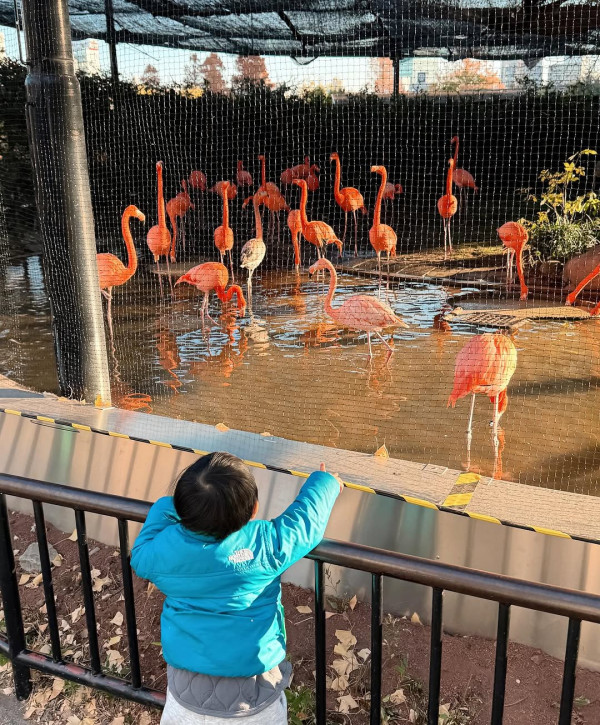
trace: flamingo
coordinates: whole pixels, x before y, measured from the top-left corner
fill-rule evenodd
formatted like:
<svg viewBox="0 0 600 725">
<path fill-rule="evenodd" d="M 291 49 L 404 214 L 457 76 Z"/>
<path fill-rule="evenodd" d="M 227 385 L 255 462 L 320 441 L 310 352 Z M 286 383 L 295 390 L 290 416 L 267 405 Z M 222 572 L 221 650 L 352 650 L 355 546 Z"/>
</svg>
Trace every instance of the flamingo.
<svg viewBox="0 0 600 725">
<path fill-rule="evenodd" d="M 266 247 L 263 238 L 263 230 L 259 207 L 261 201 L 260 194 L 265 192 L 260 192 L 244 201 L 244 206 L 252 198 L 254 211 L 256 228 L 255 237 L 246 242 L 241 249 L 240 262 L 240 267 L 248 270 L 248 280 L 247 287 L 249 300 L 251 301 L 252 289 L 252 275 L 254 271 L 261 263 L 265 257 Z"/>
<path fill-rule="evenodd" d="M 289 212 L 287 220 L 288 226 L 290 230 L 292 238 L 292 242 L 294 250 L 294 257 L 295 271 L 299 272 L 300 259 L 299 236 L 302 232 L 301 214 L 300 210 L 293 210 Z"/>
<path fill-rule="evenodd" d="M 320 171 L 320 168 L 314 163 L 310 168 L 310 172 L 306 179 L 307 183 L 307 187 L 309 191 L 314 192 L 319 188 L 319 178 L 316 173 Z"/>
<path fill-rule="evenodd" d="M 246 186 L 253 187 L 253 180 L 251 175 L 248 171 L 243 168 L 243 161 L 239 160 L 238 159 L 237 164 L 236 180 L 238 186 Z"/>
<path fill-rule="evenodd" d="M 153 256 L 157 266 L 157 271 L 161 280 L 160 273 L 160 257 L 164 256 L 166 260 L 167 271 L 169 272 L 169 282 L 170 278 L 169 256 L 171 247 L 171 236 L 166 223 L 165 212 L 165 206 L 163 190 L 163 164 L 161 160 L 156 163 L 157 181 L 158 215 L 158 224 L 153 226 L 148 232 L 147 237 L 147 244 Z M 162 296 L 162 280 L 160 282 L 160 288 Z"/>
<path fill-rule="evenodd" d="M 280 178 L 282 185 L 291 185 L 294 179 L 303 179 L 307 180 L 312 170 L 315 169 L 319 172 L 319 167 L 315 165 L 311 166 L 309 156 L 304 156 L 304 163 L 289 168 L 283 171 Z"/>
<path fill-rule="evenodd" d="M 444 259 L 447 259 L 447 246 L 449 246 L 450 254 L 452 253 L 452 248 L 450 224 L 452 216 L 456 213 L 458 204 L 456 197 L 452 195 L 452 186 L 454 161 L 451 157 L 449 160 L 449 166 L 446 184 L 446 194 L 441 197 L 437 202 L 437 206 L 439 213 L 443 220 L 444 230 Z"/>
<path fill-rule="evenodd" d="M 320 221 L 313 221 L 309 222 L 306 213 L 307 195 L 307 182 L 302 179 L 296 179 L 292 182 L 301 188 L 300 217 L 302 233 L 306 240 L 317 247 L 317 252 L 319 259 L 321 256 L 321 251 L 325 245 L 334 243 L 338 248 L 340 255 L 342 254 L 343 244 L 337 237 L 333 229 L 325 223 Z"/>
<path fill-rule="evenodd" d="M 140 222 L 145 222 L 145 216 L 135 205 L 130 205 L 124 210 L 121 221 L 121 229 L 128 256 L 127 266 L 115 255 L 108 253 L 101 253 L 96 255 L 100 290 L 107 300 L 107 319 L 111 337 L 113 332 L 112 327 L 111 307 L 112 301 L 112 290 L 114 286 L 121 286 L 135 274 L 138 264 L 138 259 L 129 225 L 130 218 L 135 216 Z"/>
<path fill-rule="evenodd" d="M 598 265 L 587 275 L 567 297 L 566 304 L 568 306 L 572 305 L 580 293 L 594 278 L 600 274 L 600 265 Z M 596 316 L 600 314 L 600 302 L 590 310 L 590 316 Z"/>
<path fill-rule="evenodd" d="M 472 397 L 467 433 L 468 450 L 470 451 L 473 417 L 476 393 L 488 395 L 494 407 L 493 431 L 495 448 L 498 449 L 498 422 L 507 407 L 507 387 L 515 371 L 517 363 L 517 351 L 511 339 L 499 333 L 487 333 L 472 337 L 459 352 L 456 359 L 453 389 L 448 400 L 448 406 L 455 407 L 457 400 L 471 393 Z"/>
<path fill-rule="evenodd" d="M 183 191 L 178 194 L 167 202 L 166 207 L 166 212 L 170 220 L 173 231 L 170 256 L 171 262 L 176 262 L 177 221 L 177 217 L 181 218 L 182 222 L 189 209 L 195 209 L 189 194 L 186 180 L 182 180 L 181 184 Z M 182 223 L 181 235 L 182 249 L 185 249 L 185 233 Z"/>
<path fill-rule="evenodd" d="M 350 187 L 340 188 L 341 182 L 341 165 L 338 152 L 333 152 L 329 159 L 336 162 L 336 166 L 334 188 L 334 194 L 336 202 L 345 213 L 345 224 L 342 242 L 345 242 L 348 218 L 348 211 L 353 213 L 355 228 L 355 256 L 358 256 L 357 239 L 357 219 L 356 212 L 359 208 L 363 214 L 367 214 L 367 210 L 364 204 L 364 200 L 362 195 L 357 189 Z"/>
<path fill-rule="evenodd" d="M 395 314 L 388 304 L 371 295 L 354 295 L 348 298 L 337 308 L 332 307 L 333 298 L 337 284 L 337 274 L 331 262 L 322 256 L 309 268 L 309 275 L 326 268 L 330 274 L 330 283 L 328 292 L 325 302 L 325 312 L 335 321 L 343 327 L 367 333 L 370 359 L 372 357 L 371 338 L 371 333 L 375 333 L 392 353 L 393 349 L 383 337 L 381 331 L 386 328 L 399 327 L 408 328 L 408 325 Z"/>
<path fill-rule="evenodd" d="M 219 181 L 210 188 L 209 191 L 217 194 L 223 196 L 224 185 L 227 184 L 227 196 L 229 200 L 233 200 L 237 194 L 237 186 L 233 182 L 227 181 Z"/>
<path fill-rule="evenodd" d="M 459 137 L 455 135 L 451 140 L 451 145 L 455 144 L 454 157 L 454 167 L 453 182 L 459 189 L 459 195 L 462 207 L 463 197 L 466 210 L 466 189 L 469 188 L 473 189 L 475 194 L 477 194 L 479 190 L 471 173 L 462 168 L 458 168 Z"/>
<path fill-rule="evenodd" d="M 229 225 L 229 209 L 228 202 L 230 181 L 224 181 L 221 194 L 223 201 L 223 215 L 222 224 L 214 230 L 214 241 L 221 257 L 221 263 L 223 263 L 225 254 L 229 251 L 229 257 L 232 281 L 234 281 L 233 265 L 232 258 L 232 250 L 234 243 L 234 236 L 233 231 Z"/>
<path fill-rule="evenodd" d="M 394 184 L 387 182 L 385 186 L 383 196 L 383 200 L 386 210 L 387 210 L 388 201 L 394 201 L 395 197 L 401 195 L 403 192 L 403 188 L 401 184 Z M 394 221 L 394 208 L 392 204 L 392 224 Z"/>
<path fill-rule="evenodd" d="M 199 191 L 206 191 L 207 185 L 207 181 L 206 176 L 203 172 L 198 170 L 195 170 L 190 173 L 188 180 L 191 187 Z"/>
<path fill-rule="evenodd" d="M 206 315 L 210 321 L 216 324 L 207 311 L 210 291 L 214 291 L 222 303 L 230 301 L 235 293 L 237 300 L 237 309 L 242 312 L 247 305 L 241 289 L 238 285 L 232 285 L 226 290 L 229 275 L 227 268 L 220 262 L 206 262 L 192 268 L 176 281 L 175 285 L 185 282 L 195 287 L 204 294 L 201 310 L 202 324 Z"/>
<path fill-rule="evenodd" d="M 527 299 L 528 289 L 524 279 L 523 266 L 523 253 L 528 237 L 528 232 L 519 222 L 507 222 L 497 230 L 500 238 L 504 246 L 507 250 L 507 288 L 513 280 L 513 263 L 516 256 L 516 266 L 520 284 L 520 299 L 523 300 Z"/>
<path fill-rule="evenodd" d="M 278 233 L 279 238 L 279 220 L 278 213 L 283 210 L 290 211 L 290 208 L 276 184 L 266 181 L 266 160 L 264 155 L 260 155 L 256 158 L 261 162 L 261 184 L 259 191 L 267 192 L 262 202 L 268 209 L 270 213 L 270 221 L 271 233 L 273 234 L 275 223 L 277 223 Z"/>
<path fill-rule="evenodd" d="M 369 232 L 369 240 L 377 255 L 379 275 L 379 289 L 381 289 L 381 252 L 385 252 L 389 263 L 390 256 L 396 258 L 397 235 L 391 227 L 380 222 L 381 208 L 382 201 L 386 186 L 387 180 L 387 169 L 383 166 L 372 166 L 370 171 L 381 175 L 381 181 L 377 196 L 374 213 L 373 224 Z"/>
</svg>

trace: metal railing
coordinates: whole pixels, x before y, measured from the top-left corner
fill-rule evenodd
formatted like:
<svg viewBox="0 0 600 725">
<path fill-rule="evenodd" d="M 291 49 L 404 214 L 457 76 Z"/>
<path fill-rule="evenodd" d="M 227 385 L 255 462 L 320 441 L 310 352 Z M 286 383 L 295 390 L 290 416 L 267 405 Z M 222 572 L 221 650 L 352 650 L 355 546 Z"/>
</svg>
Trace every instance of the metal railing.
<svg viewBox="0 0 600 725">
<path fill-rule="evenodd" d="M 0 650 L 12 662 L 16 697 L 24 700 L 31 692 L 30 669 L 34 669 L 144 704 L 161 707 L 165 702 L 165 693 L 143 686 L 138 645 L 133 583 L 128 540 L 128 521 L 143 522 L 150 507 L 149 502 L 0 474 L 0 587 L 3 600 L 7 637 L 0 637 Z M 432 603 L 427 723 L 438 724 L 441 673 L 443 592 L 447 590 L 499 603 L 491 718 L 492 725 L 499 725 L 503 722 L 510 614 L 510 607 L 514 605 L 565 617 L 569 619 L 558 724 L 571 724 L 581 621 L 600 623 L 600 596 L 532 582 L 369 547 L 330 540 L 325 540 L 307 556 L 315 562 L 316 717 L 318 725 L 326 724 L 326 635 L 324 564 L 331 564 L 370 573 L 372 577 L 370 725 L 378 725 L 381 721 L 382 632 L 383 624 L 382 592 L 384 576 L 432 588 Z M 103 672 L 100 658 L 86 528 L 86 512 L 117 518 L 129 654 L 130 675 L 127 680 Z M 83 667 L 65 659 L 62 654 L 46 534 L 43 504 L 52 504 L 74 509 L 75 515 L 82 588 L 90 655 L 90 667 Z M 33 504 L 51 646 L 51 656 L 27 649 L 6 501 L 6 494 L 31 500 Z"/>
</svg>

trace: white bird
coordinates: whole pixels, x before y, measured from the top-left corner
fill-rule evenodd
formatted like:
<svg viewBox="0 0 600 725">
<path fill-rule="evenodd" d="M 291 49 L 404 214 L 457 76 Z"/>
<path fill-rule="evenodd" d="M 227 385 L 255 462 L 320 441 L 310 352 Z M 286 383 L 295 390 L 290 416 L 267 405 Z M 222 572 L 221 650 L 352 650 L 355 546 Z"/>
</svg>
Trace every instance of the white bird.
<svg viewBox="0 0 600 725">
<path fill-rule="evenodd" d="M 251 197 L 247 197 L 242 206 L 246 206 L 249 201 L 252 200 L 254 209 L 256 229 L 255 237 L 244 244 L 241 251 L 240 266 L 248 270 L 248 281 L 247 285 L 249 298 L 251 297 L 252 289 L 252 275 L 256 268 L 260 265 L 264 258 L 266 253 L 266 246 L 263 240 L 263 231 L 261 218 L 259 209 L 259 205 L 263 202 L 268 193 L 259 191 Z"/>
</svg>

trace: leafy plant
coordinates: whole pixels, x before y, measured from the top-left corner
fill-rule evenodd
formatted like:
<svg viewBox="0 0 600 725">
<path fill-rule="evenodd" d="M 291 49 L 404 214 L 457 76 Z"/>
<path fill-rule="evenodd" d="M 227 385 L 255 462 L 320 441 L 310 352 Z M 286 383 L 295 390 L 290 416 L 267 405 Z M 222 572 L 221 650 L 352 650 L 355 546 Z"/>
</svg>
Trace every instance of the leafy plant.
<svg viewBox="0 0 600 725">
<path fill-rule="evenodd" d="M 288 720 L 291 725 L 311 725 L 316 722 L 315 711 L 315 693 L 306 686 L 300 686 L 295 689 L 290 688 L 285 691 L 288 705 Z"/>
</svg>

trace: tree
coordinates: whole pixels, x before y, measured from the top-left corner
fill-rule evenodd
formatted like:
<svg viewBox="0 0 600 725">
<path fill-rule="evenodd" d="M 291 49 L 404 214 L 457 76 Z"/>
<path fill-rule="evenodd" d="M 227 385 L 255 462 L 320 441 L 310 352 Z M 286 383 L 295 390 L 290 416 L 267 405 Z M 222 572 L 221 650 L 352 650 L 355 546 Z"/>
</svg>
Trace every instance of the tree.
<svg viewBox="0 0 600 725">
<path fill-rule="evenodd" d="M 150 64 L 148 64 L 144 70 L 140 80 L 143 85 L 149 88 L 158 89 L 161 85 L 159 72 L 158 72 L 157 68 Z"/>
<path fill-rule="evenodd" d="M 214 93 L 226 93 L 226 85 L 223 77 L 222 70 L 224 66 L 223 62 L 217 54 L 211 52 L 200 66 L 200 71 L 204 79 L 204 82 L 208 90 Z"/>
<path fill-rule="evenodd" d="M 376 58 L 372 61 L 374 69 L 377 74 L 375 80 L 375 94 L 382 96 L 388 96 L 392 95 L 394 88 L 394 76 L 393 63 L 391 59 L 386 57 L 381 58 Z"/>
<path fill-rule="evenodd" d="M 486 62 L 472 59 L 467 59 L 458 63 L 453 71 L 449 73 L 436 84 L 432 86 L 432 90 L 445 93 L 485 90 L 501 90 L 505 88 L 499 76 L 492 70 Z"/>
<path fill-rule="evenodd" d="M 188 89 L 201 87 L 204 79 L 201 64 L 200 66 L 198 55 L 194 53 L 190 55 L 190 62 L 184 67 L 184 81 L 183 83 L 184 87 Z"/>
<path fill-rule="evenodd" d="M 237 74 L 232 77 L 232 86 L 237 90 L 242 90 L 250 88 L 248 87 L 265 86 L 270 88 L 274 85 L 270 82 L 265 60 L 262 56 L 238 56 L 236 60 Z"/>
</svg>

